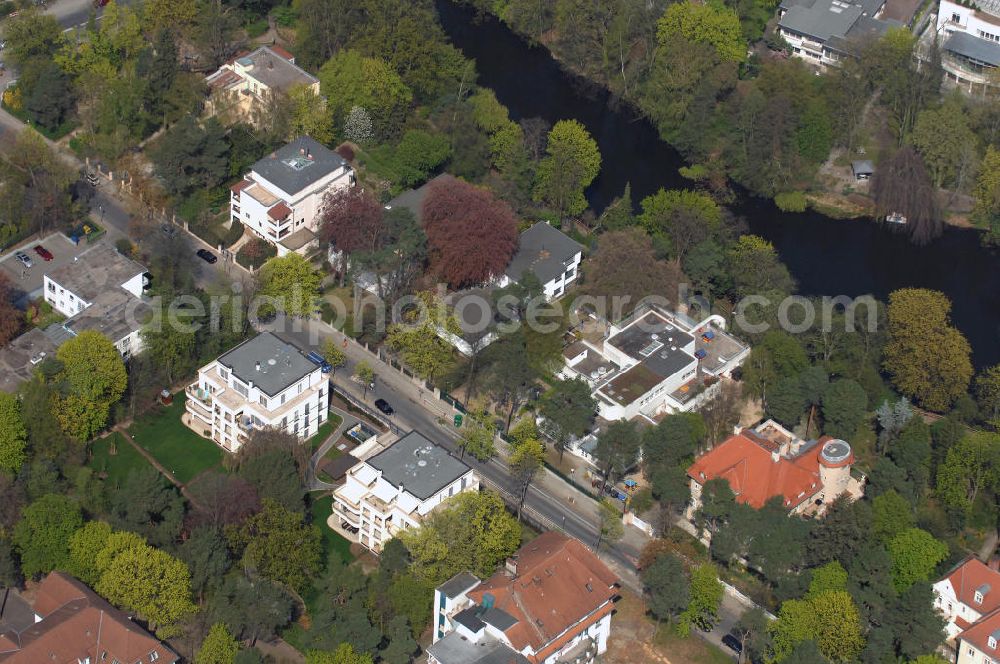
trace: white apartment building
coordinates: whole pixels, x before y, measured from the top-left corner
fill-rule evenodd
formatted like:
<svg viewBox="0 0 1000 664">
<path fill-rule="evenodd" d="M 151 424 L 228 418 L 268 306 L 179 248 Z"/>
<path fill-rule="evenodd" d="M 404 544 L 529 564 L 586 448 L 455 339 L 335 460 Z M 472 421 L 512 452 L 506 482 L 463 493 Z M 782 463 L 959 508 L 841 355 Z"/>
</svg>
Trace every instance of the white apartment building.
<svg viewBox="0 0 1000 664">
<path fill-rule="evenodd" d="M 563 349 L 564 366 L 559 375 L 565 379 L 583 378 L 593 389 L 600 417 L 610 421 L 643 417 L 652 420 L 661 414 L 692 410 L 710 396 L 719 379 L 730 374 L 749 355 L 750 347 L 725 332 L 725 320 L 715 314 L 698 323 L 676 312 L 672 313 L 653 307 L 644 307 L 620 324 L 602 324 L 593 315 L 585 326 L 601 329 L 601 341 L 595 340 L 593 335 L 580 334 Z"/>
<path fill-rule="evenodd" d="M 268 96 L 273 93 L 287 93 L 296 86 L 305 86 L 316 95 L 320 95 L 320 83 L 318 79 L 296 65 L 294 56 L 279 46 L 262 46 L 251 52 L 240 56 L 225 64 L 204 79 L 211 92 L 206 111 L 211 115 L 221 115 L 227 121 L 247 121 L 258 125 L 258 117 L 271 101 Z"/>
<path fill-rule="evenodd" d="M 398 532 L 411 528 L 419 528 L 423 519 L 450 498 L 460 493 L 479 490 L 479 478 L 469 466 L 416 431 L 412 431 L 386 449 L 354 467 L 347 473 L 345 483 L 334 491 L 332 525 L 339 530 L 348 532 L 357 541 L 375 553 L 380 553 L 384 544 Z"/>
<path fill-rule="evenodd" d="M 583 246 L 546 222 L 539 222 L 519 235 L 519 247 L 504 273 L 499 280 L 499 286 L 504 287 L 520 281 L 527 272 L 533 272 L 541 284 L 547 301 L 556 298 L 565 293 L 566 288 L 578 278 Z"/>
<path fill-rule="evenodd" d="M 199 370 L 198 380 L 186 389 L 186 413 L 191 427 L 229 452 L 236 452 L 255 429 L 267 427 L 278 429 L 305 439 L 315 434 L 328 415 L 329 386 L 327 376 L 297 348 L 267 331 L 238 346 Z"/>
<path fill-rule="evenodd" d="M 58 312 L 69 319 L 61 324 L 68 336 L 74 336 L 85 329 L 99 331 L 111 340 L 125 359 L 142 350 L 141 327 L 149 312 L 149 307 L 142 297 L 150 282 L 146 267 L 122 255 L 113 247 L 102 240 L 89 247 L 71 262 L 43 275 L 43 298 Z"/>
<path fill-rule="evenodd" d="M 963 4 L 949 0 L 940 0 L 936 25 L 942 56 L 942 65 L 948 80 L 970 91 L 989 85 L 997 85 L 991 79 L 994 70 L 1000 63 L 1000 0 L 986 0 Z"/>
<path fill-rule="evenodd" d="M 254 234 L 275 245 L 279 256 L 294 252 L 305 254 L 317 246 L 316 233 L 319 227 L 319 216 L 327 194 L 353 185 L 355 181 L 353 169 L 343 158 L 308 136 L 302 136 L 255 163 L 251 171 L 239 182 L 231 187 L 231 216 L 234 221 L 239 221 Z"/>
</svg>

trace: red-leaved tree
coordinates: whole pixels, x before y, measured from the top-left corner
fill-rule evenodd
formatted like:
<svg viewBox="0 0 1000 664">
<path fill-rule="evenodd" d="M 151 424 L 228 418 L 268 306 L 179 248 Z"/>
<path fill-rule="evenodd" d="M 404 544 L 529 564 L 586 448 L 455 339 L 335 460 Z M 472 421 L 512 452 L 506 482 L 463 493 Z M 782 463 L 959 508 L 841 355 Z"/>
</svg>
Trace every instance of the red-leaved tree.
<svg viewBox="0 0 1000 664">
<path fill-rule="evenodd" d="M 18 335 L 24 323 L 24 314 L 14 306 L 15 291 L 6 276 L 0 274 L 0 347 L 6 344 Z"/>
<path fill-rule="evenodd" d="M 487 190 L 456 179 L 440 179 L 431 184 L 422 208 L 422 221 L 427 238 L 432 269 L 455 288 L 477 285 L 503 272 L 516 250 L 518 241 L 516 216 L 510 206 L 495 197 Z"/>
<path fill-rule="evenodd" d="M 331 244 L 340 252 L 340 265 L 336 266 L 343 280 L 350 255 L 356 252 L 373 252 L 378 248 L 385 226 L 383 222 L 384 209 L 372 195 L 360 187 L 351 187 L 334 192 L 326 196 L 321 214 L 320 239 Z"/>
</svg>

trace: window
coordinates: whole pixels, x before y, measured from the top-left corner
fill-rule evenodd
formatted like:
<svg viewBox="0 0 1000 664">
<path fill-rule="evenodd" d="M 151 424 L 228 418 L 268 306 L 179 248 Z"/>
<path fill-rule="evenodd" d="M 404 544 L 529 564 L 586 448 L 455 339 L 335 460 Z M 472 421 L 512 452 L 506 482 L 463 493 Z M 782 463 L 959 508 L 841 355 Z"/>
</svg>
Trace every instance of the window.
<svg viewBox="0 0 1000 664">
<path fill-rule="evenodd" d="M 466 487 L 467 478 L 465 477 L 464 476 L 461 480 L 461 490 L 464 490 Z"/>
<path fill-rule="evenodd" d="M 267 408 L 267 398 L 263 395 L 259 397 L 259 403 L 266 408 Z"/>
<path fill-rule="evenodd" d="M 233 386 L 235 391 L 245 398 L 248 398 L 248 389 L 246 385 L 237 380 L 233 380 Z"/>
<path fill-rule="evenodd" d="M 988 646 L 992 649 L 996 649 L 997 644 L 997 640 L 992 636 L 991 635 L 988 639 Z"/>
<path fill-rule="evenodd" d="M 974 601 L 978 604 L 982 604 L 983 599 L 983 595 L 980 591 L 976 591 L 974 597 Z"/>
<path fill-rule="evenodd" d="M 960 23 L 961 18 L 960 14 L 956 13 L 953 13 L 951 17 L 951 21 L 956 23 Z"/>
<path fill-rule="evenodd" d="M 154 662 L 158 660 L 159 658 L 159 653 L 155 651 L 151 651 L 149 655 L 149 660 L 150 662 Z"/>
<path fill-rule="evenodd" d="M 565 280 L 569 280 L 573 278 L 575 274 L 575 268 L 571 267 L 566 271 L 565 276 Z"/>
<path fill-rule="evenodd" d="M 227 370 L 220 366 L 216 368 L 218 374 L 223 380 L 228 381 L 229 375 Z"/>
<path fill-rule="evenodd" d="M 282 393 L 281 398 L 281 403 L 282 405 L 285 403 L 286 399 L 286 395 Z"/>
<path fill-rule="evenodd" d="M 56 289 L 55 290 L 55 285 L 51 282 L 49 282 L 48 287 L 48 289 L 49 291 L 54 293 Z"/>
</svg>

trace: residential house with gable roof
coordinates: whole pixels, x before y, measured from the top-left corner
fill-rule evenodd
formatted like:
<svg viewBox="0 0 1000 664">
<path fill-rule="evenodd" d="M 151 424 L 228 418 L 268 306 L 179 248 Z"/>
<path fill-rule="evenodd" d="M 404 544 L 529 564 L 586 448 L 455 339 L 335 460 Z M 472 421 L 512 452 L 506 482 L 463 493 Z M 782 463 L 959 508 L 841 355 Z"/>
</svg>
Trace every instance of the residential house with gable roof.
<svg viewBox="0 0 1000 664">
<path fill-rule="evenodd" d="M 483 582 L 468 572 L 460 573 L 435 590 L 433 643 L 427 650 L 429 664 L 553 664 L 565 662 L 584 663 L 593 662 L 606 651 L 619 579 L 583 544 L 560 533 L 546 532 L 523 546 L 507 561 L 505 568 Z"/>
<path fill-rule="evenodd" d="M 36 588 L 33 601 L 15 591 L 0 589 L 0 662 L 6 664 L 174 664 L 180 660 L 178 655 L 139 626 L 124 612 L 115 608 L 80 581 L 62 572 L 51 572 Z"/>
<path fill-rule="evenodd" d="M 564 294 L 568 286 L 578 279 L 583 247 L 558 229 L 545 222 L 538 222 L 520 234 L 518 248 L 505 271 L 498 281 L 498 286 L 502 288 L 521 281 L 526 273 L 530 271 L 536 276 L 542 287 L 546 299 L 550 300 Z"/>
<path fill-rule="evenodd" d="M 957 655 L 956 664 L 997 664 L 1000 660 L 1000 607 L 987 614 L 962 632 L 956 637 L 955 644 Z"/>
<path fill-rule="evenodd" d="M 1000 573 L 995 566 L 988 566 L 973 556 L 969 556 L 933 585 L 935 609 L 947 620 L 946 631 L 949 640 L 954 639 L 986 615 L 1000 608 Z"/>
<path fill-rule="evenodd" d="M 686 471 L 690 479 L 691 495 L 687 515 L 690 520 L 701 505 L 701 495 L 706 482 L 716 479 L 726 479 L 738 502 L 758 510 L 774 497 L 781 497 L 783 506 L 792 514 L 820 516 L 835 499 L 845 494 L 856 500 L 864 494 L 864 477 L 852 474 L 854 456 L 850 446 L 846 441 L 825 436 L 815 440 L 802 440 L 771 419 L 753 429 L 743 429 L 698 458 Z"/>
<path fill-rule="evenodd" d="M 793 55 L 821 68 L 838 65 L 843 58 L 851 55 L 854 50 L 852 44 L 883 35 L 889 28 L 903 25 L 900 21 L 884 16 L 887 0 L 782 0 L 779 6 L 777 33 L 790 45 Z"/>
<path fill-rule="evenodd" d="M 302 136 L 255 163 L 250 172 L 231 188 L 231 219 L 240 222 L 255 235 L 275 245 L 279 257 L 294 252 L 305 255 L 318 245 L 316 233 L 319 229 L 321 212 L 326 195 L 355 185 L 354 171 L 345 159 L 310 137 Z"/>
</svg>

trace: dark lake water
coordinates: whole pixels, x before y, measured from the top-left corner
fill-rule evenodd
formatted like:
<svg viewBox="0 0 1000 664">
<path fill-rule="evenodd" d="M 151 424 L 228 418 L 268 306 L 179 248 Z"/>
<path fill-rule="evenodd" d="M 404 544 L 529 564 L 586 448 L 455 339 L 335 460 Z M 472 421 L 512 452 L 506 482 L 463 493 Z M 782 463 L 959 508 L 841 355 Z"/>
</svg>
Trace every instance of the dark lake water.
<svg viewBox="0 0 1000 664">
<path fill-rule="evenodd" d="M 798 214 L 780 212 L 771 201 L 745 195 L 729 209 L 746 220 L 752 232 L 771 240 L 797 281 L 801 295 L 872 295 L 884 301 L 891 291 L 904 287 L 925 287 L 945 292 L 953 302 L 952 319 L 973 346 L 973 361 L 980 369 L 1000 362 L 1000 256 L 981 247 L 976 231 L 951 228 L 930 246 L 915 247 L 905 237 L 869 220 L 836 220 L 814 212 Z M 515 120 L 539 116 L 552 123 L 562 119 L 576 119 L 585 125 L 598 143 L 603 158 L 601 173 L 586 194 L 591 206 L 600 212 L 630 181 L 635 202 L 659 189 L 691 186 L 677 171 L 685 162 L 678 152 L 660 139 L 654 127 L 630 109 L 613 104 L 608 92 L 564 71 L 543 47 L 532 47 L 492 16 L 479 16 L 467 7 L 448 0 L 437 0 L 441 21 L 452 42 L 477 63 L 480 83 L 493 89 Z"/>
</svg>

